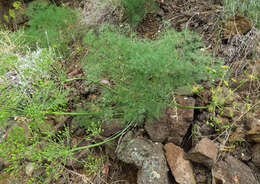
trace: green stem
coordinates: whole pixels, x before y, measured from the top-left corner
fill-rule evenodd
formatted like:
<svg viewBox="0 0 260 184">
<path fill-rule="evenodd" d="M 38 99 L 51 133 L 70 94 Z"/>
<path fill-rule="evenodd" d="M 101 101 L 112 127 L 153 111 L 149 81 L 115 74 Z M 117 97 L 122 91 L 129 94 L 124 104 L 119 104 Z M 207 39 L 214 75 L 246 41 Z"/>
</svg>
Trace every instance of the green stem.
<svg viewBox="0 0 260 184">
<path fill-rule="evenodd" d="M 232 91 L 235 92 L 236 91 L 248 81 L 250 80 L 247 79 L 245 80 L 244 80 Z"/>
<path fill-rule="evenodd" d="M 61 115 L 76 115 L 80 116 L 87 115 L 93 115 L 100 114 L 100 112 L 90 112 L 86 113 L 74 112 L 47 112 L 45 114 Z"/>
<path fill-rule="evenodd" d="M 70 78 L 72 79 L 67 79 L 63 82 L 71 82 L 75 80 L 88 80 L 85 78 Z"/>
<path fill-rule="evenodd" d="M 172 105 L 178 108 L 185 109 L 206 109 L 209 107 L 207 106 L 192 106 L 182 105 L 175 103 L 172 102 L 170 105 Z"/>
<path fill-rule="evenodd" d="M 95 144 L 91 144 L 86 146 L 79 147 L 71 149 L 70 152 L 73 152 L 84 149 L 87 149 L 100 146 L 114 140 L 115 139 L 119 137 L 125 133 L 128 129 L 129 128 L 131 127 L 134 122 L 133 120 L 132 122 L 131 122 L 121 131 L 117 134 L 108 139 L 105 140 L 101 142 Z"/>
</svg>

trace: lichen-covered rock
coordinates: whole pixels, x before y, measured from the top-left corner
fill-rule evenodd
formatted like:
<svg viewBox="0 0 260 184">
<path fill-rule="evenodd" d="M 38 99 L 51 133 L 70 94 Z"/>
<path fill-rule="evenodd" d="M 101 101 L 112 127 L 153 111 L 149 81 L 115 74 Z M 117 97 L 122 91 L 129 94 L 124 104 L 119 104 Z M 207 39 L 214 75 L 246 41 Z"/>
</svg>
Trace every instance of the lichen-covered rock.
<svg viewBox="0 0 260 184">
<path fill-rule="evenodd" d="M 133 164 L 139 168 L 137 179 L 137 184 L 169 184 L 168 173 L 168 168 L 166 160 L 164 155 L 163 148 L 162 144 L 158 143 L 154 143 L 151 141 L 141 138 L 134 138 L 132 132 L 128 132 L 130 133 L 126 134 L 119 146 L 117 152 L 117 157 L 122 161 L 129 164 Z"/>
</svg>

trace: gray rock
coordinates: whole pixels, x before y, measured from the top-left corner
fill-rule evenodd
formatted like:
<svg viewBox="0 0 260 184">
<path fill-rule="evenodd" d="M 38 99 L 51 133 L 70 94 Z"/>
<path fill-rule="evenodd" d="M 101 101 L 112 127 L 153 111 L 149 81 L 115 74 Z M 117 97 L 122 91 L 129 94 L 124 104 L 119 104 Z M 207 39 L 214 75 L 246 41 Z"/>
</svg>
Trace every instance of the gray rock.
<svg viewBox="0 0 260 184">
<path fill-rule="evenodd" d="M 194 148 L 187 154 L 186 154 L 185 158 L 190 159 L 190 160 L 195 162 L 200 163 L 209 168 L 212 168 L 215 162 L 216 162 L 218 151 L 218 146 L 212 141 L 207 138 L 203 138 L 202 140 L 198 142 Z"/>
<path fill-rule="evenodd" d="M 201 164 L 193 163 L 192 163 L 194 174 L 197 184 L 211 184 L 212 182 L 211 170 Z"/>
<path fill-rule="evenodd" d="M 34 164 L 31 162 L 27 164 L 25 168 L 25 171 L 28 176 L 32 176 L 33 172 L 34 172 L 35 168 Z"/>
<path fill-rule="evenodd" d="M 120 131 L 124 128 L 124 124 L 118 120 L 113 120 L 109 122 L 106 122 L 102 123 L 101 127 L 103 131 L 100 134 L 100 135 L 105 137 L 109 137 L 119 132 Z"/>
<path fill-rule="evenodd" d="M 170 131 L 168 121 L 168 116 L 165 112 L 162 117 L 158 120 L 154 120 L 153 122 L 146 122 L 144 127 L 149 136 L 151 140 L 157 142 L 161 142 L 161 143 L 165 141 L 168 137 L 170 133 Z"/>
<path fill-rule="evenodd" d="M 246 133 L 247 140 L 253 142 L 260 143 L 260 119 L 253 117 L 247 117 L 247 121 L 246 119 L 248 129 L 249 129 Z"/>
<path fill-rule="evenodd" d="M 128 132 L 130 133 L 126 134 L 119 146 L 116 153 L 118 158 L 124 162 L 129 164 L 133 164 L 139 168 L 137 179 L 137 184 L 169 184 L 168 173 L 168 169 L 166 160 L 164 155 L 163 148 L 161 143 L 154 143 L 148 140 L 140 138 L 134 138 L 132 132 Z"/>
<path fill-rule="evenodd" d="M 260 144 L 256 144 L 252 149 L 252 161 L 256 167 L 260 168 Z"/>
<path fill-rule="evenodd" d="M 212 174 L 213 180 L 212 184 L 259 184 L 251 170 L 247 165 L 231 156 L 228 156 L 225 160 L 221 160 L 217 162 L 212 170 Z"/>
</svg>

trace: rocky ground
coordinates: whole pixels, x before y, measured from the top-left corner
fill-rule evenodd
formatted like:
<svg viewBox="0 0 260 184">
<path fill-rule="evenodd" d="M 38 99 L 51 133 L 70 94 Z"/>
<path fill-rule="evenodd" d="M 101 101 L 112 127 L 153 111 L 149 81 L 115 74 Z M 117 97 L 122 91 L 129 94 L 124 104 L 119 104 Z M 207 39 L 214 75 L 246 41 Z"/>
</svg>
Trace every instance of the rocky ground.
<svg viewBox="0 0 260 184">
<path fill-rule="evenodd" d="M 221 4 L 217 1 L 191 1 L 185 7 L 182 0 L 165 0 L 160 2 L 160 11 L 156 14 L 148 14 L 136 30 L 139 36 L 151 39 L 156 39 L 158 33 L 168 26 L 180 31 L 185 29 L 189 29 L 198 33 L 202 36 L 205 46 L 204 51 L 212 53 L 216 57 L 221 57 L 232 70 L 230 74 L 232 80 L 226 85 L 221 81 L 216 81 L 215 91 L 206 83 L 202 84 L 194 91 L 186 91 L 184 87 L 176 91 L 174 102 L 183 106 L 210 107 L 214 108 L 197 109 L 176 107 L 171 106 L 164 110 L 162 118 L 151 123 L 145 123 L 143 127 L 134 127 L 118 139 L 90 152 L 97 154 L 106 155 L 107 160 L 103 163 L 102 170 L 92 177 L 86 179 L 82 172 L 82 166 L 79 162 L 71 160 L 66 165 L 67 170 L 63 170 L 68 178 L 62 178 L 56 183 L 93 183 L 97 184 L 104 183 L 145 184 L 231 184 L 260 184 L 260 83 L 252 77 L 248 79 L 250 75 L 260 76 L 260 31 L 245 17 L 234 17 L 224 21 L 222 19 L 223 13 Z M 78 81 L 67 84 L 76 89 L 72 95 L 78 97 L 77 102 L 86 100 L 85 96 L 93 96 L 98 95 L 98 90 Z M 101 125 L 104 130 L 101 135 L 104 139 L 116 133 L 124 128 L 119 122 Z M 58 119 L 48 118 L 56 130 L 62 130 L 65 124 L 73 126 L 75 120 L 71 117 L 63 116 Z M 124 23 L 124 19 L 117 18 L 117 8 L 110 12 L 104 10 L 102 16 L 111 14 L 105 18 L 101 17 L 100 21 L 109 21 L 119 25 Z M 79 63 L 75 61 L 68 71 L 68 78 L 80 77 L 85 76 Z M 81 141 L 85 131 L 78 128 L 73 130 L 73 142 L 79 146 L 89 145 L 88 141 Z M 28 163 L 25 169 L 24 177 L 42 173 L 34 170 L 32 164 Z M 83 150 L 75 153 L 76 160 L 85 160 L 89 150 Z M 2 173 L 0 184 L 13 182 L 14 178 Z M 9 164 L 2 160 L 0 160 L 0 170 L 4 169 Z M 0 4 L 0 13 L 5 6 Z M 1 135 L 5 135 L 5 130 L 0 130 Z M 221 36 L 219 33 L 221 26 Z M 231 88 L 233 92 L 229 93 Z M 74 97 L 71 102 L 75 101 Z"/>
</svg>

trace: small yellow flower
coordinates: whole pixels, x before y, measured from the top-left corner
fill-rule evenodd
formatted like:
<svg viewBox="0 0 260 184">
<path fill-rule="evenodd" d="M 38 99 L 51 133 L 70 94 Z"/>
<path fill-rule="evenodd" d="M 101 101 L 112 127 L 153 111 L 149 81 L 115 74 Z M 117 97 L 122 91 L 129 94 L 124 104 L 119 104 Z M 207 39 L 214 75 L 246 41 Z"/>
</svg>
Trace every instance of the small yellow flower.
<svg viewBox="0 0 260 184">
<path fill-rule="evenodd" d="M 229 94 L 232 95 L 233 94 L 233 90 L 229 89 Z"/>
<path fill-rule="evenodd" d="M 192 91 L 193 93 L 198 94 L 200 90 L 201 87 L 199 85 L 196 85 L 192 86 Z"/>
<path fill-rule="evenodd" d="M 229 69 L 228 68 L 228 66 L 226 65 L 222 65 L 221 68 L 225 70 Z"/>
<path fill-rule="evenodd" d="M 215 94 L 215 89 L 211 88 L 213 89 L 210 90 L 212 94 Z"/>
<path fill-rule="evenodd" d="M 226 86 L 228 87 L 229 85 L 227 81 L 226 80 L 223 81 L 225 85 Z"/>
<path fill-rule="evenodd" d="M 251 74 L 247 77 L 250 77 L 248 78 L 252 80 L 256 77 L 255 76 Z"/>
<path fill-rule="evenodd" d="M 234 78 L 230 79 L 234 82 L 236 82 L 238 81 Z"/>
</svg>

